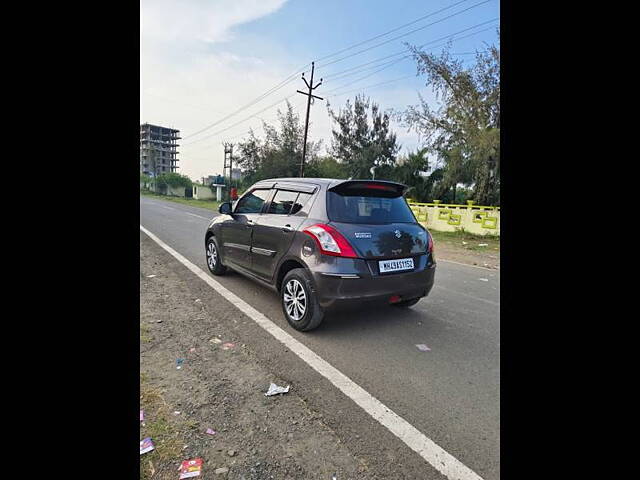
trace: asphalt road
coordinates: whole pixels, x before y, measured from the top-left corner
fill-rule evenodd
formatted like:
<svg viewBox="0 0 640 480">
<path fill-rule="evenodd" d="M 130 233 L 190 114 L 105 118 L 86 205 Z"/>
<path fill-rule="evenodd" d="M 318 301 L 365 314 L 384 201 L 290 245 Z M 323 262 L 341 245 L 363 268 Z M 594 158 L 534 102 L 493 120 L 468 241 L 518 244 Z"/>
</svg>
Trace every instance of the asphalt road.
<svg viewBox="0 0 640 480">
<path fill-rule="evenodd" d="M 285 323 L 277 294 L 236 273 L 215 278 L 221 283 L 342 372 L 486 480 L 500 478 L 500 272 L 438 260 L 436 244 L 436 283 L 430 295 L 408 311 L 399 311 L 392 307 L 330 315 L 318 330 L 304 334 L 293 330 Z M 270 364 L 285 371 L 311 399 L 310 403 L 325 413 L 327 420 L 345 442 L 362 442 L 362 452 L 383 448 L 390 461 L 399 462 L 410 471 L 421 471 L 419 478 L 443 478 L 420 464 L 425 462 L 399 441 L 382 431 L 382 427 L 362 414 L 356 405 L 337 394 L 294 355 L 277 354 L 277 342 L 259 329 L 255 329 L 252 347 Z M 140 224 L 205 271 L 204 233 L 213 213 L 207 210 L 145 197 L 140 198 Z M 431 351 L 421 353 L 415 344 L 426 344 Z M 406 449 L 401 458 L 393 456 L 394 449 Z M 194 282 L 203 282 L 194 276 Z"/>
</svg>

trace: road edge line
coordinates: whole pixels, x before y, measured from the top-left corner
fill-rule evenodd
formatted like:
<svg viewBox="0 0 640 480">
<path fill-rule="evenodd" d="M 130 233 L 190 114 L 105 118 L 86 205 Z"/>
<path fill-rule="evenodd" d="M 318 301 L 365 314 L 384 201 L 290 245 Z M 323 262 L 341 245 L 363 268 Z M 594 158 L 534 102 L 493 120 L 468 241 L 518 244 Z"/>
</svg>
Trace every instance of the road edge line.
<svg viewBox="0 0 640 480">
<path fill-rule="evenodd" d="M 495 272 L 499 272 L 501 270 L 497 269 L 489 268 L 481 266 L 476 265 L 472 265 L 460 262 L 445 259 L 441 258 L 437 258 L 437 263 L 441 261 L 451 263 L 468 267 L 477 268 L 481 269 Z"/>
<path fill-rule="evenodd" d="M 140 230 L 192 272 L 285 346 L 331 383 L 373 418 L 386 428 L 410 448 L 417 453 L 434 468 L 451 480 L 484 480 L 480 476 L 470 469 L 369 393 L 306 346 L 286 332 L 249 304 L 234 294 L 204 271 L 165 243 L 140 224 Z"/>
</svg>

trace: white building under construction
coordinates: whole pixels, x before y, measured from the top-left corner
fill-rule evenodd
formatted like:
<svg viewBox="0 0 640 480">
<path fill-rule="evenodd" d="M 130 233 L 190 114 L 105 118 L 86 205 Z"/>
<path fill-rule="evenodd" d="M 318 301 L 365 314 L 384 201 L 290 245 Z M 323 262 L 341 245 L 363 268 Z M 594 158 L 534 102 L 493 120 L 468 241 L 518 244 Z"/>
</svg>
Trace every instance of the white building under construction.
<svg viewBox="0 0 640 480">
<path fill-rule="evenodd" d="M 164 173 L 177 172 L 178 166 L 177 149 L 178 145 L 177 141 L 181 138 L 179 135 L 179 130 L 149 124 L 145 123 L 140 126 L 140 170 L 141 172 L 154 178 Z"/>
</svg>

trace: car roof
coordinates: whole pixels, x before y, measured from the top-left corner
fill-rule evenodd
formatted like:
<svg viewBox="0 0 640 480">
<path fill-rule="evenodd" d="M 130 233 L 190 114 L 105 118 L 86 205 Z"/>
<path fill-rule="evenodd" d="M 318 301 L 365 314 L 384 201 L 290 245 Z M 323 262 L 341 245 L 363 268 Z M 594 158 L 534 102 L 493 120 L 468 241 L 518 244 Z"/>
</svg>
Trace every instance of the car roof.
<svg viewBox="0 0 640 480">
<path fill-rule="evenodd" d="M 262 180 L 258 183 L 267 182 L 265 183 L 274 182 L 280 182 L 303 183 L 310 183 L 326 185 L 324 184 L 330 184 L 337 181 L 342 181 L 338 179 L 325 178 L 295 177 L 286 177 L 284 178 L 271 178 Z"/>
<path fill-rule="evenodd" d="M 385 180 L 359 179 L 343 179 L 325 178 L 303 177 L 305 178 L 297 177 L 287 177 L 283 178 L 271 178 L 258 181 L 255 185 L 262 184 L 272 184 L 279 182 L 287 182 L 301 184 L 309 183 L 311 184 L 333 186 L 345 182 L 370 182 L 389 183 L 398 184 L 396 182 Z"/>
</svg>

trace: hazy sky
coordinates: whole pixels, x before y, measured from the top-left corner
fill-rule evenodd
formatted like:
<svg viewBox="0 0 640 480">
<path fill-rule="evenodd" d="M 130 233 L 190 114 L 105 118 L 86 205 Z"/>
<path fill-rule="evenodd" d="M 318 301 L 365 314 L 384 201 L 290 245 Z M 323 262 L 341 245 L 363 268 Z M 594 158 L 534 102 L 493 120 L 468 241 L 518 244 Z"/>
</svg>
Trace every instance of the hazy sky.
<svg viewBox="0 0 640 480">
<path fill-rule="evenodd" d="M 179 171 L 195 180 L 211 174 L 222 173 L 223 141 L 238 142 L 252 126 L 259 137 L 263 135 L 261 119 L 274 124 L 278 108 L 285 109 L 284 98 L 291 95 L 290 101 L 303 120 L 306 112 L 306 97 L 295 92 L 305 87 L 299 76 L 248 108 L 229 118 L 223 119 L 316 60 L 316 80 L 324 76 L 324 82 L 314 93 L 326 99 L 311 106 L 309 140 L 323 139 L 327 148 L 331 142 L 331 122 L 327 113 L 326 100 L 337 110 L 348 99 L 359 93 L 367 94 L 383 108 L 405 109 L 407 105 L 419 103 L 418 93 L 435 102 L 422 77 L 416 77 L 415 60 L 400 55 L 346 72 L 342 78 L 335 74 L 404 50 L 403 41 L 418 46 L 466 29 L 452 45 L 451 51 L 468 61 L 474 58 L 469 52 L 485 49 L 485 43 L 496 43 L 498 21 L 470 28 L 499 17 L 499 1 L 462 0 L 326 0 L 321 2 L 308 0 L 141 0 L 141 50 L 140 121 L 179 129 L 183 138 L 179 151 Z M 399 125 L 393 124 L 403 152 L 418 147 L 418 137 Z M 376 39 L 322 60 L 327 56 L 454 4 L 458 5 Z M 444 40 L 426 45 L 425 50 L 441 51 Z M 360 53 L 358 52 L 417 29 L 414 33 Z M 460 14 L 429 26 L 433 23 L 467 9 Z M 215 123 L 211 128 L 193 135 Z"/>
</svg>

